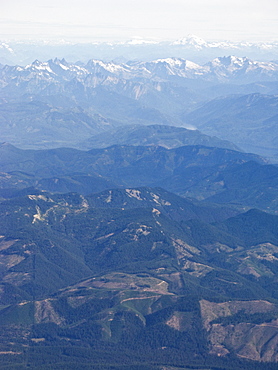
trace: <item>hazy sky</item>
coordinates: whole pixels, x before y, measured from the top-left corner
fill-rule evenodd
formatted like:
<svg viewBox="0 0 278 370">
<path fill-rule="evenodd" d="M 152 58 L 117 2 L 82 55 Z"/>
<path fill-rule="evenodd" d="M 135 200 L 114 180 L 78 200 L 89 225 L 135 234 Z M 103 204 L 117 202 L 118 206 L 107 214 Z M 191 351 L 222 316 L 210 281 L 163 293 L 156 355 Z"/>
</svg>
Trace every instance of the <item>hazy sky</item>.
<svg viewBox="0 0 278 370">
<path fill-rule="evenodd" d="M 194 34 L 207 40 L 224 40 L 269 41 L 278 40 L 278 0 L 139 0 L 45 0 L 0 0 L 1 8 L 0 16 L 1 40 L 14 39 L 20 40 L 27 39 L 63 39 L 77 42 L 109 40 L 128 40 L 134 38 L 152 38 L 160 40 L 172 40 L 182 38 L 189 34 Z"/>
</svg>

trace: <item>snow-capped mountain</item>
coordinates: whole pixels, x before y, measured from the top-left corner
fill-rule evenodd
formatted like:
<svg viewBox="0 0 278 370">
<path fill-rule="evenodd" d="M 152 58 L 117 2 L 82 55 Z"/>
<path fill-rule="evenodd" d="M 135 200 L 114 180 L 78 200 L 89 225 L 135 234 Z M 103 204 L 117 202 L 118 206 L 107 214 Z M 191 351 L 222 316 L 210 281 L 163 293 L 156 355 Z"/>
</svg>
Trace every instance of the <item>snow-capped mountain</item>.
<svg viewBox="0 0 278 370">
<path fill-rule="evenodd" d="M 179 58 L 167 58 L 154 60 L 150 62 L 131 62 L 120 64 L 112 62 L 106 62 L 98 60 L 90 60 L 87 64 L 77 63 L 69 63 L 64 59 L 61 60 L 57 59 L 44 62 L 36 61 L 23 67 L 17 66 L 10 67 L 6 65 L 0 71 L 2 85 L 9 84 L 26 82 L 31 80 L 44 81 L 48 84 L 55 82 L 69 81 L 76 79 L 83 83 L 89 79 L 94 81 L 94 87 L 100 84 L 118 83 L 119 81 L 136 79 L 151 79 L 155 81 L 167 81 L 172 78 L 199 79 L 218 82 L 254 82 L 259 81 L 278 80 L 278 64 L 274 62 L 265 62 L 253 61 L 245 57 L 240 57 L 231 56 L 227 57 L 219 57 L 204 65 L 200 65 L 185 59 Z"/>
<path fill-rule="evenodd" d="M 267 43 L 263 42 L 259 43 L 245 42 L 219 41 L 207 41 L 195 35 L 190 34 L 188 36 L 172 42 L 172 45 L 186 47 L 191 48 L 195 48 L 196 50 L 209 49 L 224 49 L 247 50 L 251 48 L 261 50 L 267 50 L 276 49 L 278 46 L 278 42 L 271 42 Z"/>
<path fill-rule="evenodd" d="M 251 79 L 260 79 L 262 80 L 277 79 L 278 73 L 277 67 L 277 63 L 273 62 L 265 62 L 253 61 L 245 57 L 240 57 L 231 56 L 225 57 L 216 58 L 212 61 L 206 64 L 206 67 L 208 67 L 209 71 L 219 78 L 228 79 L 232 78 L 237 79 L 241 79 L 246 80 Z"/>
<path fill-rule="evenodd" d="M 206 102 L 221 96 L 232 95 L 239 96 L 257 93 L 267 96 L 276 95 L 278 91 L 278 63 L 254 61 L 246 57 L 229 56 L 216 58 L 203 65 L 181 58 L 161 58 L 150 61 L 120 63 L 91 59 L 86 63 L 71 63 L 63 59 L 53 59 L 46 61 L 37 60 L 24 66 L 4 66 L 0 68 L 0 118 L 2 139 L 16 143 L 25 139 L 24 145 L 30 144 L 30 137 L 36 135 L 41 145 L 65 145 L 77 137 L 82 141 L 88 136 L 104 131 L 108 128 L 129 125 L 151 125 L 155 124 L 175 126 L 198 127 L 201 121 L 190 121 L 189 113 L 194 111 Z M 265 123 L 276 127 L 277 115 L 274 111 Z M 243 115 L 244 121 L 253 123 L 259 115 L 252 116 L 253 111 L 247 110 L 248 118 Z M 19 135 L 13 136 L 13 127 L 20 127 Z M 252 102 L 244 102 L 244 109 Z M 276 154 L 271 152 L 269 156 L 276 158 Z M 257 106 L 262 107 L 262 99 Z M 231 121 L 224 117 L 225 123 Z M 271 137 L 276 132 L 274 127 Z M 234 142 L 239 137 L 237 133 Z"/>
<path fill-rule="evenodd" d="M 146 62 L 138 63 L 137 66 L 149 72 L 153 76 L 158 77 L 163 79 L 167 79 L 171 76 L 176 76 L 186 78 L 194 78 L 198 76 L 203 76 L 207 73 L 208 69 L 206 66 L 204 67 L 197 64 L 188 60 L 180 58 L 167 58 L 163 59 L 158 59 L 150 62 Z"/>
<path fill-rule="evenodd" d="M 201 50 L 202 48 L 209 47 L 209 43 L 208 43 L 203 39 L 197 36 L 191 34 L 186 37 L 175 41 L 171 44 L 174 45 L 179 45 L 192 47 L 198 49 L 196 50 Z"/>
</svg>

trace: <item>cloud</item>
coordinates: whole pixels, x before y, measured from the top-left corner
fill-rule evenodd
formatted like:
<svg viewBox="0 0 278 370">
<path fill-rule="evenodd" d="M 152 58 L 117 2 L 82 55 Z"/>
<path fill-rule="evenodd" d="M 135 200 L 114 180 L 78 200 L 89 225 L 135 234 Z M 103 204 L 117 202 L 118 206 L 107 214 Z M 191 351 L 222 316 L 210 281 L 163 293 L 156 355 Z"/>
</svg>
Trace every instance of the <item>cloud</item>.
<svg viewBox="0 0 278 370">
<path fill-rule="evenodd" d="M 39 0 L 9 0 L 1 5 L 1 17 L 6 18 L 0 25 L 0 32 L 4 35 L 21 34 L 46 35 L 61 36 L 68 37 L 93 38 L 98 34 L 104 33 L 107 38 L 129 38 L 135 33 L 142 37 L 149 37 L 161 39 L 173 39 L 182 37 L 189 33 L 194 33 L 204 38 L 211 39 L 250 39 L 257 35 L 266 40 L 278 34 L 278 0 L 267 0 L 263 2 L 256 0 L 226 0 L 197 0 L 193 1 L 179 0 L 105 0 L 98 1 L 86 0 L 48 0 L 47 3 Z"/>
</svg>

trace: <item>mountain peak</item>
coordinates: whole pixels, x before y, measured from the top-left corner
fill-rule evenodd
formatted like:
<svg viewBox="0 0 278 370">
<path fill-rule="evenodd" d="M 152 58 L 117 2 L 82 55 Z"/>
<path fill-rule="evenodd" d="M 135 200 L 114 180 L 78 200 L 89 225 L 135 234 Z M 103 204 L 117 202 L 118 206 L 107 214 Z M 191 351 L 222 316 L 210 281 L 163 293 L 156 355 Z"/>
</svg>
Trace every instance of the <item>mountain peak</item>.
<svg viewBox="0 0 278 370">
<path fill-rule="evenodd" d="M 68 63 L 65 59 L 65 58 L 60 59 L 56 57 L 53 61 L 52 59 L 48 62 L 50 62 L 54 63 L 58 65 L 62 64 L 64 65 L 68 65 Z"/>
<path fill-rule="evenodd" d="M 190 34 L 184 38 L 178 40 L 174 42 L 173 41 L 173 45 L 179 45 L 190 46 L 195 48 L 199 50 L 203 49 L 202 48 L 207 46 L 207 42 L 203 39 L 195 35 L 191 34 Z"/>
</svg>

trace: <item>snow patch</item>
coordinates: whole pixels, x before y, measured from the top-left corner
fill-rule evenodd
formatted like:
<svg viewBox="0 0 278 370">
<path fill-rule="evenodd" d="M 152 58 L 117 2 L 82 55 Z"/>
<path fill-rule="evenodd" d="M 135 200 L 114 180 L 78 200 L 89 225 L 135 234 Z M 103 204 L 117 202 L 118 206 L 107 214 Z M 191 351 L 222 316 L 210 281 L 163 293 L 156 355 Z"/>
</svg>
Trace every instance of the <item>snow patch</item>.
<svg viewBox="0 0 278 370">
<path fill-rule="evenodd" d="M 149 194 L 153 197 L 153 201 L 159 205 L 168 206 L 169 206 L 172 204 L 168 201 L 166 201 L 162 199 L 157 195 L 153 193 L 151 193 Z"/>
<path fill-rule="evenodd" d="M 142 201 L 143 199 L 141 197 L 141 192 L 139 190 L 131 189 L 126 189 L 126 192 L 129 197 L 132 197 L 138 200 Z"/>
<path fill-rule="evenodd" d="M 42 215 L 39 207 L 37 205 L 36 208 L 37 213 L 33 215 L 33 219 L 32 224 L 33 224 L 37 221 L 44 221 L 44 219 Z"/>
<path fill-rule="evenodd" d="M 108 197 L 104 200 L 106 201 L 104 202 L 109 203 L 112 201 L 112 192 L 110 189 Z"/>
</svg>

